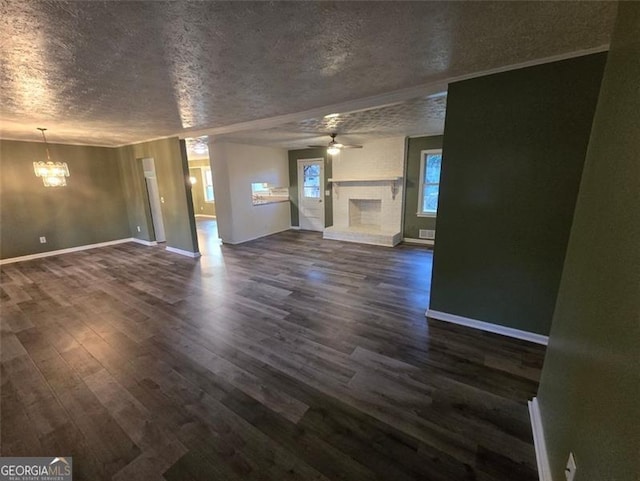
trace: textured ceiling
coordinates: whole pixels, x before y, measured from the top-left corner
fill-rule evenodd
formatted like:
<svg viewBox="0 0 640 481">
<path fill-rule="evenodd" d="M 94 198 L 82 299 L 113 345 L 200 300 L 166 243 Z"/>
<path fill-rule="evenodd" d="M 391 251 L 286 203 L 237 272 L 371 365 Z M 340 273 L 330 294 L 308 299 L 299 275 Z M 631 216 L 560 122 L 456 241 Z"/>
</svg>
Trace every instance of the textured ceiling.
<svg viewBox="0 0 640 481">
<path fill-rule="evenodd" d="M 614 2 L 187 2 L 183 1 L 78 2 L 0 0 L 0 136 L 7 138 L 37 139 L 36 126 L 48 127 L 51 141 L 115 145 L 212 128 L 308 110 L 494 68 L 608 44 L 616 7 Z"/>
<path fill-rule="evenodd" d="M 446 109 L 446 94 L 428 97 L 419 97 L 387 106 L 368 109 L 342 114 L 334 114 L 288 123 L 269 129 L 244 131 L 218 136 L 219 139 L 285 148 L 304 148 L 310 145 L 318 145 L 327 144 L 330 140 L 328 133 L 338 133 L 340 143 L 364 143 L 369 140 L 399 135 L 438 134 L 443 132 Z"/>
</svg>

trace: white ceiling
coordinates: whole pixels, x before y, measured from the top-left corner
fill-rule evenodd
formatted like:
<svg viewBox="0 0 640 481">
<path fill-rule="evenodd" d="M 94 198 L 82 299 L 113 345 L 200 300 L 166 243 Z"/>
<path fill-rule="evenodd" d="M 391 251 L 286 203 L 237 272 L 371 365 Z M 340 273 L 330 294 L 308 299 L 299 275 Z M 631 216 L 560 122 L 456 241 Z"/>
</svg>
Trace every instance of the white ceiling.
<svg viewBox="0 0 640 481">
<path fill-rule="evenodd" d="M 37 127 L 47 127 L 51 142 L 118 145 L 172 135 L 187 137 L 206 133 L 288 147 L 315 143 L 333 127 L 324 114 L 341 113 L 334 130 L 356 138 L 441 131 L 444 97 L 425 99 L 452 78 L 607 45 L 617 6 L 612 2 L 184 2 L 70 2 L 7 0 L 0 2 L 0 137 L 38 141 Z M 406 90 L 390 103 L 385 93 Z"/>
</svg>

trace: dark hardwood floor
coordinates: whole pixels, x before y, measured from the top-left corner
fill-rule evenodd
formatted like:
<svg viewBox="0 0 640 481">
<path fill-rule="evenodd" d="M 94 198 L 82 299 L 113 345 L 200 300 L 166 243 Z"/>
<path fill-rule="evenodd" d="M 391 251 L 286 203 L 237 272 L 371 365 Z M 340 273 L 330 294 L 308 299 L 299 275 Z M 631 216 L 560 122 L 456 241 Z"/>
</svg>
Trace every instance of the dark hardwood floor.
<svg viewBox="0 0 640 481">
<path fill-rule="evenodd" d="M 196 260 L 132 243 L 2 266 L 0 281 L 2 305 L 1 398 L 1 452 L 3 456 L 73 456 L 75 480 L 374 480 L 537 480 L 526 401 L 535 395 L 544 349 L 532 344 L 426 319 L 432 254 L 423 247 L 400 246 L 393 249 L 321 240 L 321 234 L 290 231 L 236 246 L 209 244 L 204 257 Z"/>
</svg>

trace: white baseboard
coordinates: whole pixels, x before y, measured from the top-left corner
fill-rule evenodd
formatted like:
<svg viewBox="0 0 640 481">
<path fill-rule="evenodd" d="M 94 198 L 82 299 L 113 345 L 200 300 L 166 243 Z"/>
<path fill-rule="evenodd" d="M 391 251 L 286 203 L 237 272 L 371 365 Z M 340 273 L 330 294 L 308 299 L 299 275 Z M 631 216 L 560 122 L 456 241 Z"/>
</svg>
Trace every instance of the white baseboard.
<svg viewBox="0 0 640 481">
<path fill-rule="evenodd" d="M 271 232 L 265 233 L 260 235 L 237 241 L 231 241 L 222 239 L 223 244 L 238 245 L 247 242 L 255 240 L 272 235 L 290 230 L 290 226 L 286 228 L 282 229 Z"/>
<path fill-rule="evenodd" d="M 300 230 L 300 226 L 290 226 L 290 229 L 293 230 Z"/>
<path fill-rule="evenodd" d="M 409 238 L 404 238 L 402 239 L 404 243 L 419 244 L 423 245 L 434 246 L 434 240 L 421 239 Z"/>
<path fill-rule="evenodd" d="M 86 250 L 114 245 L 135 241 L 133 238 L 126 238 L 110 241 L 68 248 L 44 252 L 22 256 L 4 259 L 0 259 L 0 265 L 8 264 L 12 263 L 25 261 L 58 255 Z"/>
<path fill-rule="evenodd" d="M 134 238 L 132 238 L 132 241 L 146 246 L 156 246 L 158 242 L 154 241 L 150 241 L 142 239 Z"/>
<path fill-rule="evenodd" d="M 169 246 L 166 246 L 166 250 L 170 252 L 189 257 L 193 258 L 197 258 L 201 256 L 202 255 L 198 252 L 192 252 Z"/>
<path fill-rule="evenodd" d="M 544 435 L 541 414 L 536 396 L 528 403 L 531 424 L 533 435 L 536 457 L 539 477 L 539 481 L 553 481 L 551 473 Z"/>
<path fill-rule="evenodd" d="M 428 317 L 439 320 L 469 327 L 506 336 L 524 340 L 535 343 L 544 345 L 548 345 L 548 336 L 499 325 L 460 316 L 429 309 L 424 313 Z"/>
</svg>

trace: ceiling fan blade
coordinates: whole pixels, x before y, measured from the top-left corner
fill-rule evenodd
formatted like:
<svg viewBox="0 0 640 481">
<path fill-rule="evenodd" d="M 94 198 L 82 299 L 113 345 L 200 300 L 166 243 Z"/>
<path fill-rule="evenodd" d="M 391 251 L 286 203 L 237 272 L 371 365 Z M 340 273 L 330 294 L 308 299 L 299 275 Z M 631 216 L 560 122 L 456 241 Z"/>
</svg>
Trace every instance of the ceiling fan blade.
<svg viewBox="0 0 640 481">
<path fill-rule="evenodd" d="M 364 147 L 361 145 L 343 145 L 339 148 L 344 149 L 359 149 Z"/>
<path fill-rule="evenodd" d="M 327 148 L 327 145 L 308 145 L 308 148 Z"/>
</svg>

